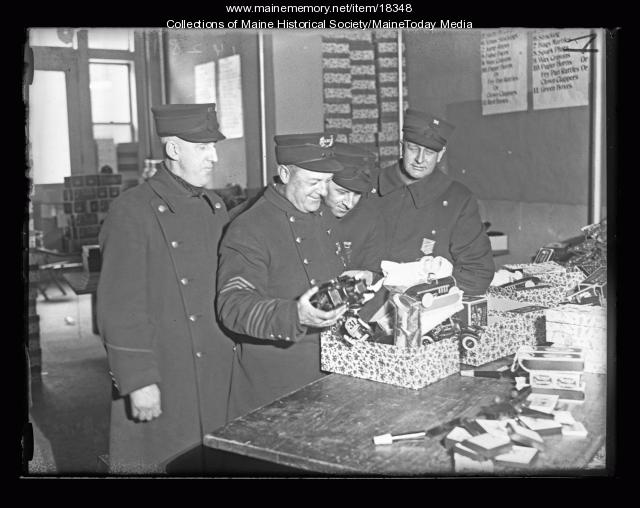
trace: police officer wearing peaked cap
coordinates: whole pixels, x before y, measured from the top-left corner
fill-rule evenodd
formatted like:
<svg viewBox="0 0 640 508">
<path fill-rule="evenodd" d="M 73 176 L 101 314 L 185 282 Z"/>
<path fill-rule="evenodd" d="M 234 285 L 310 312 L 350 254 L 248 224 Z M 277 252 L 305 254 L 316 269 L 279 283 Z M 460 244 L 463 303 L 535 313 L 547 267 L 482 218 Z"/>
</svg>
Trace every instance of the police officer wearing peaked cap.
<svg viewBox="0 0 640 508">
<path fill-rule="evenodd" d="M 345 270 L 336 251 L 336 220 L 323 202 L 329 181 L 344 168 L 335 156 L 333 135 L 324 132 L 275 136 L 276 159 L 281 183 L 270 185 L 256 203 L 232 221 L 221 244 L 218 280 L 217 311 L 223 325 L 235 334 L 238 344 L 233 372 L 230 408 L 231 415 L 238 416 L 274 400 L 322 376 L 320 369 L 319 332 L 337 321 L 346 308 L 325 312 L 313 307 L 309 300 L 320 284 L 340 275 Z"/>
<path fill-rule="evenodd" d="M 334 176 L 333 181 L 329 183 L 328 194 L 325 200 L 334 215 L 339 219 L 338 236 L 338 248 L 345 267 L 349 270 L 349 274 L 358 278 L 364 277 L 369 283 L 374 279 L 374 272 L 379 272 L 380 268 L 382 241 L 380 234 L 380 217 L 377 208 L 369 206 L 368 197 L 373 188 L 369 174 L 374 166 L 374 154 L 360 146 L 343 143 L 335 143 L 336 158 L 344 165 L 345 169 Z"/>
<path fill-rule="evenodd" d="M 446 150 L 447 143 L 454 131 L 454 126 L 445 120 L 424 112 L 408 109 L 405 114 L 403 126 L 402 157 L 397 163 L 380 171 L 377 183 L 379 198 L 378 205 L 384 221 L 384 258 L 396 262 L 412 262 L 426 255 L 441 256 L 453 263 L 453 274 L 460 289 L 471 295 L 480 295 L 485 293 L 493 277 L 495 269 L 490 242 L 480 217 L 477 200 L 466 186 L 447 175 L 438 167 Z"/>
<path fill-rule="evenodd" d="M 109 457 L 112 473 L 156 473 L 165 471 L 187 450 L 194 450 L 194 462 L 187 464 L 185 472 L 202 471 L 204 456 L 202 445 L 203 434 L 226 423 L 226 409 L 233 356 L 233 342 L 222 333 L 216 321 L 212 306 L 216 292 L 216 252 L 223 228 L 229 219 L 221 198 L 208 188 L 218 158 L 215 143 L 225 138 L 218 128 L 214 104 L 161 105 L 152 108 L 157 132 L 163 144 L 164 162 L 155 174 L 143 183 L 123 193 L 113 202 L 100 234 L 103 263 L 98 289 L 98 318 L 116 394 L 112 402 Z"/>
</svg>

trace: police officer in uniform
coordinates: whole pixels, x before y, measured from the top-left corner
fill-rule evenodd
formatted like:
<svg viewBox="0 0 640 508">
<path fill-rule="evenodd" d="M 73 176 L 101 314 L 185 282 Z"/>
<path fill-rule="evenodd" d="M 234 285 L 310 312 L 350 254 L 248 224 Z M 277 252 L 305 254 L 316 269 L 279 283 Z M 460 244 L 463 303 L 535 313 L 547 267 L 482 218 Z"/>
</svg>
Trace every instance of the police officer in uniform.
<svg viewBox="0 0 640 508">
<path fill-rule="evenodd" d="M 484 294 L 492 279 L 495 269 L 490 242 L 480 218 L 477 200 L 466 186 L 454 180 L 440 170 L 438 166 L 446 150 L 446 143 L 454 129 L 453 125 L 428 113 L 408 109 L 405 115 L 403 127 L 402 158 L 397 163 L 380 171 L 378 179 L 379 207 L 385 223 L 384 232 L 385 240 L 384 259 L 397 262 L 413 262 L 425 255 L 442 256 L 453 264 L 453 273 L 459 288 L 469 295 Z"/>
<path fill-rule="evenodd" d="M 319 332 L 337 321 L 345 311 L 344 307 L 330 311 L 322 311 L 312 306 L 309 299 L 318 291 L 318 285 L 341 274 L 345 270 L 336 251 L 335 236 L 336 220 L 321 200 L 327 195 L 327 185 L 342 166 L 334 157 L 332 134 L 315 133 L 275 136 L 279 183 L 270 185 L 255 203 L 231 222 L 221 244 L 219 261 L 217 310 L 221 322 L 229 331 L 234 333 L 238 342 L 232 377 L 230 416 L 239 416 L 295 390 L 322 376 L 320 369 Z"/>
<path fill-rule="evenodd" d="M 217 158 L 215 143 L 226 138 L 218 129 L 215 104 L 167 105 L 152 108 L 157 132 L 161 138 L 165 154 L 164 163 L 153 177 L 124 193 L 114 201 L 100 233 L 103 261 L 98 290 L 98 319 L 115 388 L 111 411 L 109 459 L 112 473 L 163 473 L 168 463 L 188 450 L 196 450 L 191 473 L 200 470 L 202 435 L 226 423 L 226 409 L 233 355 L 233 342 L 220 331 L 214 315 L 216 284 L 217 250 L 222 230 L 229 218 L 222 198 L 204 187 L 209 186 Z"/>
<path fill-rule="evenodd" d="M 335 175 L 329 185 L 325 202 L 333 214 L 340 221 L 337 231 L 339 238 L 338 247 L 345 266 L 353 276 L 359 277 L 364 276 L 370 284 L 374 273 L 380 271 L 380 263 L 382 256 L 383 238 L 381 228 L 381 218 L 378 207 L 372 206 L 370 193 L 374 191 L 370 176 L 374 161 L 373 154 L 361 147 L 344 143 L 334 143 L 337 158 L 345 168 Z"/>
</svg>

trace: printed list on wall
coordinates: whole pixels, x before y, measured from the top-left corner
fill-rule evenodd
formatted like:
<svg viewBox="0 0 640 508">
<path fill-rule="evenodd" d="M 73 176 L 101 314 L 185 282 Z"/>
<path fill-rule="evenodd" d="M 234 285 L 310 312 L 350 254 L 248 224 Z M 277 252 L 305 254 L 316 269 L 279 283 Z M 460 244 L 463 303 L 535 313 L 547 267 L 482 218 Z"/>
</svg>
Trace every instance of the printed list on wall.
<svg viewBox="0 0 640 508">
<path fill-rule="evenodd" d="M 218 106 L 220 129 L 227 139 L 240 138 L 244 136 L 243 121 L 241 67 L 240 55 L 233 55 L 228 57 L 222 58 L 218 61 L 219 81 L 219 102 Z"/>
<path fill-rule="evenodd" d="M 592 39 L 588 30 L 572 30 L 536 31 L 532 34 L 532 75 L 533 109 L 545 109 L 588 105 L 589 101 L 590 51 L 590 43 Z"/>
<path fill-rule="evenodd" d="M 482 114 L 486 115 L 527 110 L 527 34 L 525 30 L 502 29 L 491 31 L 482 31 L 481 37 L 482 93 Z"/>
<path fill-rule="evenodd" d="M 194 69 L 195 85 L 195 103 L 207 103 L 216 102 L 216 96 L 215 61 L 211 61 L 206 63 L 195 65 Z"/>
</svg>

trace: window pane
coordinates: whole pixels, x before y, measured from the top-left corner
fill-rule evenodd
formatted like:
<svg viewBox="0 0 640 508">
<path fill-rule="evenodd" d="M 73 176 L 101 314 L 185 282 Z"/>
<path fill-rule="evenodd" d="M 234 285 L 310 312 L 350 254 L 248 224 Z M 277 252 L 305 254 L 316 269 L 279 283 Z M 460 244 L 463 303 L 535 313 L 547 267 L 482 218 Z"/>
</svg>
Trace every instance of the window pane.
<svg viewBox="0 0 640 508">
<path fill-rule="evenodd" d="M 93 135 L 94 133 L 94 139 L 113 139 L 115 144 L 132 142 L 131 135 L 131 127 L 128 125 L 94 125 Z"/>
<path fill-rule="evenodd" d="M 89 67 L 91 96 L 92 118 L 94 123 L 125 122 L 131 122 L 130 107 L 129 66 L 125 64 L 103 64 L 91 63 Z"/>
<path fill-rule="evenodd" d="M 65 71 L 47 71 L 35 70 L 33 83 L 29 88 L 29 129 L 30 155 L 32 172 L 30 176 L 35 184 L 62 183 L 65 176 L 71 176 L 70 161 L 69 134 L 67 107 L 66 80 Z"/>
<path fill-rule="evenodd" d="M 29 30 L 29 42 L 30 46 L 41 46 L 58 47 L 77 48 L 76 29 L 52 28 L 33 28 Z"/>
<path fill-rule="evenodd" d="M 88 47 L 91 49 L 103 49 L 124 50 L 133 51 L 134 49 L 133 36 L 133 31 L 129 29 L 103 28 L 94 28 L 92 29 L 88 29 Z"/>
</svg>

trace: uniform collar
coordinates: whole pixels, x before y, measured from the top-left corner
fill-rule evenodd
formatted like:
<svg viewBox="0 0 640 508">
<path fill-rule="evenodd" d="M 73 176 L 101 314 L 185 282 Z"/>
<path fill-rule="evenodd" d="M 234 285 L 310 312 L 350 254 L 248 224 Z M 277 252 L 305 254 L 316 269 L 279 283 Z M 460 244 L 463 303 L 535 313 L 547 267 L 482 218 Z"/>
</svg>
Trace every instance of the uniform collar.
<svg viewBox="0 0 640 508">
<path fill-rule="evenodd" d="M 163 199 L 172 212 L 175 211 L 174 206 L 175 199 L 189 197 L 201 197 L 203 194 L 208 196 L 211 200 L 219 200 L 219 197 L 212 191 L 207 189 L 194 187 L 182 179 L 171 173 L 163 162 L 156 173 L 147 182 L 155 193 L 162 199 Z"/>
<path fill-rule="evenodd" d="M 266 189 L 264 195 L 265 200 L 266 200 L 284 212 L 289 217 L 303 218 L 316 215 L 323 216 L 327 214 L 328 210 L 323 202 L 318 211 L 306 213 L 299 210 L 287 199 L 276 190 L 276 184 L 271 184 Z"/>
<path fill-rule="evenodd" d="M 403 186 L 404 182 L 401 180 L 399 162 L 385 168 L 381 169 L 378 178 L 378 190 L 380 195 L 383 196 Z"/>
<path fill-rule="evenodd" d="M 417 208 L 421 208 L 438 199 L 447 189 L 453 181 L 451 178 L 436 167 L 432 174 L 414 183 L 407 185 L 403 182 L 400 176 L 400 166 L 402 163 L 402 158 L 399 162 L 381 171 L 378 181 L 380 194 L 382 196 L 402 187 L 406 187 L 409 191 L 412 197 L 414 204 Z"/>
</svg>

